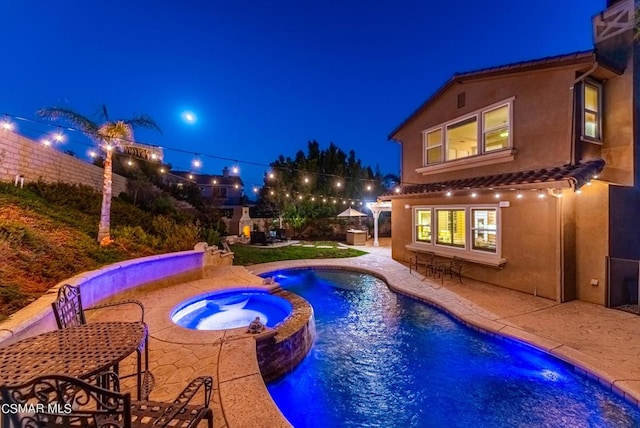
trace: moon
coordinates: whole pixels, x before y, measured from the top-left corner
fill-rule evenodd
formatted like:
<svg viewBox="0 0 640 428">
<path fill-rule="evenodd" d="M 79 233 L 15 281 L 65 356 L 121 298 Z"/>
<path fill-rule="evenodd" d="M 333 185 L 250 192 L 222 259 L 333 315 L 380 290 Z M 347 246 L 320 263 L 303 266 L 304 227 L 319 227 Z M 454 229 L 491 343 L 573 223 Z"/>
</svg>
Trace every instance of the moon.
<svg viewBox="0 0 640 428">
<path fill-rule="evenodd" d="M 182 113 L 182 118 L 185 122 L 189 124 L 193 124 L 196 123 L 197 119 L 196 115 L 192 112 L 188 111 L 186 111 Z"/>
</svg>

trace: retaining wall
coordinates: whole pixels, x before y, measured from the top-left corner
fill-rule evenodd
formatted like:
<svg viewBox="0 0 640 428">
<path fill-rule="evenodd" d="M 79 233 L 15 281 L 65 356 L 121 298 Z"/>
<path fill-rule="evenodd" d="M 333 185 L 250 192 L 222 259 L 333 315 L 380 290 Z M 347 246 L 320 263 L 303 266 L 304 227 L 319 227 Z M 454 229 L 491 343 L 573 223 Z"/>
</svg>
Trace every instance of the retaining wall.
<svg viewBox="0 0 640 428">
<path fill-rule="evenodd" d="M 47 182 L 60 182 L 89 185 L 102 193 L 104 169 L 59 151 L 51 147 L 47 147 L 40 143 L 22 136 L 11 131 L 0 128 L 0 181 L 14 182 L 16 175 L 22 175 L 25 182 L 34 182 L 40 180 Z M 113 174 L 112 183 L 113 193 L 115 197 L 126 190 L 126 178 L 117 174 Z"/>
<path fill-rule="evenodd" d="M 198 244 L 195 250 L 172 253 L 129 260 L 109 265 L 94 271 L 84 272 L 59 283 L 34 302 L 12 315 L 8 319 L 0 324 L 0 344 L 7 344 L 31 336 L 53 330 L 57 327 L 51 304 L 56 299 L 59 288 L 65 284 L 80 286 L 83 306 L 89 308 L 121 292 L 143 286 L 168 286 L 203 278 L 204 267 L 218 264 L 231 265 L 233 260 L 233 253 L 223 253 L 216 249 L 208 249 L 206 245 Z"/>
</svg>

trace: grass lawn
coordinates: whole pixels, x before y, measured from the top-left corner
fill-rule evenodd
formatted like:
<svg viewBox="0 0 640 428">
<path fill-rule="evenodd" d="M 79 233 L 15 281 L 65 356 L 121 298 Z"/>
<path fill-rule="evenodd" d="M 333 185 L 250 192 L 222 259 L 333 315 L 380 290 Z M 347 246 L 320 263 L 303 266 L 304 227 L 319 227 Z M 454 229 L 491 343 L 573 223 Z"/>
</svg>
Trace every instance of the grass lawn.
<svg viewBox="0 0 640 428">
<path fill-rule="evenodd" d="M 230 245 L 231 249 L 234 253 L 234 264 L 245 266 L 256 264 L 287 260 L 308 259 L 337 258 L 355 257 L 367 254 L 365 252 L 351 248 L 339 249 L 337 242 L 303 242 L 300 244 L 312 244 L 317 247 L 291 246 L 270 248 L 268 247 L 254 247 L 246 245 Z M 333 248 L 317 248 L 318 245 L 325 246 L 330 246 Z"/>
</svg>

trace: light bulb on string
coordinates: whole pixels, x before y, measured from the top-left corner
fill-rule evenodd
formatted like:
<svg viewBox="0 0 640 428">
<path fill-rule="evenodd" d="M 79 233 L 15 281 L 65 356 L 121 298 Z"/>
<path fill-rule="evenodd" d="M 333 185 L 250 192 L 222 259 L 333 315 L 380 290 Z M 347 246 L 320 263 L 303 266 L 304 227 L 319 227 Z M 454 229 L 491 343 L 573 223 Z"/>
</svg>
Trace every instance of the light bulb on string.
<svg viewBox="0 0 640 428">
<path fill-rule="evenodd" d="M 49 147 L 51 145 L 51 141 L 49 139 L 45 138 L 42 140 L 42 144 L 47 147 Z"/>
<path fill-rule="evenodd" d="M 54 140 L 57 142 L 61 142 L 64 140 L 64 136 L 59 128 L 57 132 L 54 135 Z"/>
<path fill-rule="evenodd" d="M 12 121 L 11 123 L 8 117 L 5 117 L 2 123 L 2 128 L 8 131 L 12 131 L 14 128 Z"/>
<path fill-rule="evenodd" d="M 523 198 L 523 194 L 519 191 L 518 191 L 516 196 L 518 199 L 522 199 Z"/>
<path fill-rule="evenodd" d="M 239 172 L 239 167 L 235 165 L 233 166 L 232 167 L 232 171 L 234 174 L 238 174 Z"/>
<path fill-rule="evenodd" d="M 192 162 L 192 164 L 194 168 L 198 168 L 202 167 L 202 163 L 200 159 L 196 156 Z"/>
</svg>

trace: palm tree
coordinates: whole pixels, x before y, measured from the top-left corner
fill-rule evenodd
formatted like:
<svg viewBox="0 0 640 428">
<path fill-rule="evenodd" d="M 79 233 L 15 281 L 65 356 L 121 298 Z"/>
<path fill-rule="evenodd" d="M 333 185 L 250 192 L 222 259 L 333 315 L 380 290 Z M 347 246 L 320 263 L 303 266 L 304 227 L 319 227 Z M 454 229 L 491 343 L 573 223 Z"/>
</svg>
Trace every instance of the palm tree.
<svg viewBox="0 0 640 428">
<path fill-rule="evenodd" d="M 111 242 L 110 235 L 110 213 L 112 193 L 112 156 L 114 149 L 118 149 L 122 141 L 133 141 L 133 127 L 141 127 L 155 129 L 161 132 L 154 120 L 145 115 L 138 115 L 131 119 L 123 120 L 124 119 L 110 120 L 106 106 L 104 104 L 98 114 L 98 121 L 92 120 L 70 109 L 62 107 L 46 107 L 38 111 L 36 115 L 52 120 L 62 120 L 77 128 L 92 140 L 98 144 L 100 148 L 106 152 L 104 167 L 103 194 L 97 241 L 102 245 L 107 245 Z"/>
</svg>

